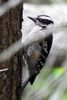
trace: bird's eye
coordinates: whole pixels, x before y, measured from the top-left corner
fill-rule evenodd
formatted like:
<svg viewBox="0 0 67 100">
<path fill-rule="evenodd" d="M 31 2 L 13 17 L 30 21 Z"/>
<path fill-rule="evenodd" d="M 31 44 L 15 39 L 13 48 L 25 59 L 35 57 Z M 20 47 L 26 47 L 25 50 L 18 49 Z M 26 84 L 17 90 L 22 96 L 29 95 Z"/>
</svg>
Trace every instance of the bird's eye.
<svg viewBox="0 0 67 100">
<path fill-rule="evenodd" d="M 42 19 L 38 19 L 40 23 L 41 22 L 44 21 Z"/>
</svg>

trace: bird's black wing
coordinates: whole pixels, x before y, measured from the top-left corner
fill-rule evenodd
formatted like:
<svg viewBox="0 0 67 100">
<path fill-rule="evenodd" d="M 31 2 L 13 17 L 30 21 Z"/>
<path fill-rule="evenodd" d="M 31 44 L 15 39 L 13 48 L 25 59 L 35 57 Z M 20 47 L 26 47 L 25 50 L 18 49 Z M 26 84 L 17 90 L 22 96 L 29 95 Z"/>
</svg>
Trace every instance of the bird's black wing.
<svg viewBox="0 0 67 100">
<path fill-rule="evenodd" d="M 30 81 L 30 82 L 32 85 L 36 77 L 44 65 L 48 55 L 50 51 L 53 39 L 53 35 L 52 34 L 47 37 L 45 38 L 47 39 L 42 40 L 39 44 L 39 45 L 41 48 L 41 52 L 37 62 L 34 67 L 34 69 L 32 69 L 29 81 Z"/>
<path fill-rule="evenodd" d="M 47 45 L 48 54 L 49 54 L 52 44 L 53 39 L 53 35 L 51 33 L 46 39 L 47 43 L 48 47 Z"/>
</svg>

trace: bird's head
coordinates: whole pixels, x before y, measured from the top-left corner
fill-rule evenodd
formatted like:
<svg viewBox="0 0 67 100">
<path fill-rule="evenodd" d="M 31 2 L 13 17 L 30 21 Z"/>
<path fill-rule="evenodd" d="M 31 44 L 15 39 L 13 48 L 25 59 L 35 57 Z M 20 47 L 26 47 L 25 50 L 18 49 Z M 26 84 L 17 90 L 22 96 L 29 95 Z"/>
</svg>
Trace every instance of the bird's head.
<svg viewBox="0 0 67 100">
<path fill-rule="evenodd" d="M 47 29 L 52 28 L 52 27 L 54 23 L 54 22 L 50 16 L 44 15 L 39 15 L 35 18 L 33 17 L 29 17 L 28 15 L 28 18 L 32 20 L 35 24 L 36 25 L 42 27 L 42 29 Z"/>
</svg>

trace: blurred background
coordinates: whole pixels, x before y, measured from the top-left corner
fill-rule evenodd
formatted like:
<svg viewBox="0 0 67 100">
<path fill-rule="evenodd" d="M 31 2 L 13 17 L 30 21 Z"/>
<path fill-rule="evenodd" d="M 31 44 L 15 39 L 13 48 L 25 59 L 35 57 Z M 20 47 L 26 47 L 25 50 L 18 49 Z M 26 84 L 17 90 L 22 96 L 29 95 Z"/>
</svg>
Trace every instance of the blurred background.
<svg viewBox="0 0 67 100">
<path fill-rule="evenodd" d="M 29 3 L 36 4 L 47 4 L 60 3 L 66 3 L 67 1 L 67 0 L 24 0 L 25 3 Z"/>
<path fill-rule="evenodd" d="M 33 85 L 28 84 L 22 93 L 22 100 L 67 100 L 67 3 L 66 5 L 67 1 L 67 0 L 24 0 L 24 9 L 23 13 L 24 21 L 22 25 L 23 25 L 23 33 L 25 34 L 29 34 L 29 33 L 33 28 L 33 23 L 26 17 L 29 16 L 36 16 L 40 14 L 46 14 L 52 17 L 54 21 L 55 25 L 54 26 L 55 29 L 53 35 L 53 42 L 51 50 L 45 65 L 44 66 L 44 67 L 40 73 L 37 77 Z M 26 71 L 25 71 L 26 69 L 24 69 L 24 73 L 25 75 L 24 75 L 26 78 Z M 25 66 L 23 67 L 25 68 Z"/>
</svg>

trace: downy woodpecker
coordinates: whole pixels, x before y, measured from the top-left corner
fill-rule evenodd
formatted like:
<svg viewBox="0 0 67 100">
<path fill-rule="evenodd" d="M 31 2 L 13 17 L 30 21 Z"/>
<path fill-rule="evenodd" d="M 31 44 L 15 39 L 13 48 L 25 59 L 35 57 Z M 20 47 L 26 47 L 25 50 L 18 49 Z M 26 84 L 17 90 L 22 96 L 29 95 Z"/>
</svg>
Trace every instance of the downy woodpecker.
<svg viewBox="0 0 67 100">
<path fill-rule="evenodd" d="M 27 17 L 30 19 L 34 22 L 35 26 L 38 26 L 43 29 L 40 30 L 41 32 L 44 31 L 44 34 L 48 34 L 46 33 L 49 32 L 49 35 L 45 38 L 44 39 L 34 43 L 25 48 L 24 47 L 24 52 L 25 52 L 24 56 L 26 60 L 26 62 L 28 66 L 29 72 L 29 76 L 27 80 L 26 80 L 24 84 L 27 84 L 29 81 L 32 85 L 36 77 L 37 76 L 44 65 L 46 60 L 51 48 L 53 38 L 52 31 L 53 25 L 54 23 L 51 17 L 46 15 L 40 15 L 35 18 L 31 17 Z M 36 32 L 35 33 L 36 35 Z"/>
</svg>

